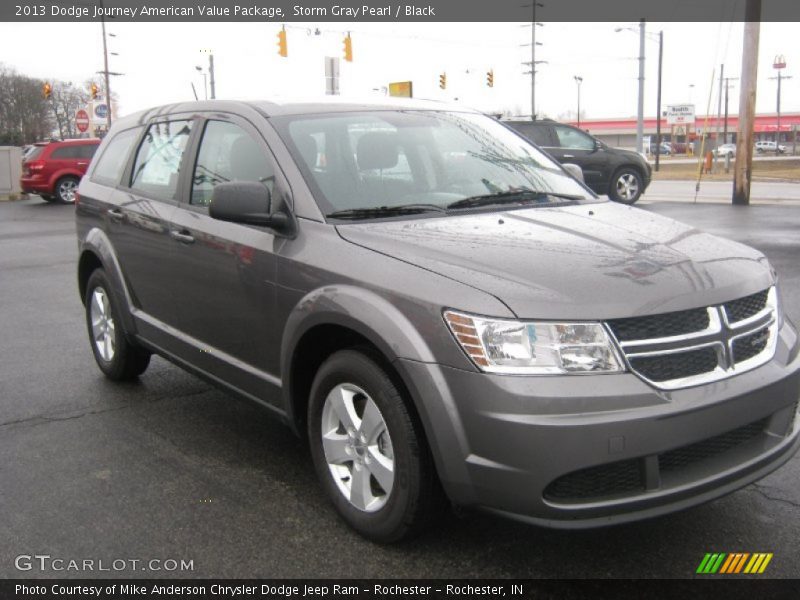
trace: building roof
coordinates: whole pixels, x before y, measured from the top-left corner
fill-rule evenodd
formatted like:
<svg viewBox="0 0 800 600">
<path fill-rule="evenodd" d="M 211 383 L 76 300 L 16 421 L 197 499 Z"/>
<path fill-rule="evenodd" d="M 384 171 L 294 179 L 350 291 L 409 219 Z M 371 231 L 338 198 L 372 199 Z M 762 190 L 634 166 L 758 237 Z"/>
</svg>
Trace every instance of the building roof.
<svg viewBox="0 0 800 600">
<path fill-rule="evenodd" d="M 620 119 L 581 119 L 580 127 L 595 135 L 624 134 L 635 133 L 637 121 L 635 117 Z M 777 132 L 777 113 L 755 115 L 754 131 L 758 133 Z M 795 125 L 800 130 L 800 113 L 781 114 L 780 127 L 781 132 L 790 132 Z M 644 130 L 648 133 L 655 133 L 657 126 L 657 121 L 656 117 L 644 118 Z M 728 132 L 736 132 L 738 125 L 738 115 L 728 115 Z M 702 130 L 706 125 L 706 115 L 697 115 L 693 127 L 695 131 Z M 717 127 L 717 115 L 709 115 L 707 125 L 708 131 L 715 131 Z M 664 117 L 661 121 L 661 131 L 668 134 L 672 128 Z M 724 126 L 724 117 L 718 121 L 721 130 Z M 568 121 L 572 125 L 577 125 L 577 121 Z"/>
</svg>

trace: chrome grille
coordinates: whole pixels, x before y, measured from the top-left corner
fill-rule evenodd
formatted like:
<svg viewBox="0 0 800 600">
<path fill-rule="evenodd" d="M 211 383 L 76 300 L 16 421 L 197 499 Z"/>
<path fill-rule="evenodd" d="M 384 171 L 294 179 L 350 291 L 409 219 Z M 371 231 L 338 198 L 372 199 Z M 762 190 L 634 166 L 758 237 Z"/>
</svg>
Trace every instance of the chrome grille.
<svg viewBox="0 0 800 600">
<path fill-rule="evenodd" d="M 619 341 L 639 340 L 675 336 L 705 329 L 709 326 L 709 318 L 707 310 L 703 308 L 639 317 L 611 320 L 606 322 Z"/>
<path fill-rule="evenodd" d="M 764 310 L 767 303 L 769 290 L 765 290 L 725 304 L 723 305 L 729 322 L 738 322 L 749 318 Z"/>
<path fill-rule="evenodd" d="M 647 382 L 662 389 L 676 389 L 719 380 L 759 366 L 772 358 L 777 340 L 778 307 L 775 287 L 720 305 L 683 311 L 607 321 L 606 325 L 621 349 L 629 368 Z"/>
</svg>

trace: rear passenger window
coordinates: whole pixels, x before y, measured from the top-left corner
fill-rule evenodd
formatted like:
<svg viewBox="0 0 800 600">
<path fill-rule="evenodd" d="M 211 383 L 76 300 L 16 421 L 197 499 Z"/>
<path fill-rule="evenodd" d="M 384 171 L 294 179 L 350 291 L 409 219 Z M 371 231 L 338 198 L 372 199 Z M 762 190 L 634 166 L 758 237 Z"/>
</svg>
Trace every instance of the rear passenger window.
<svg viewBox="0 0 800 600">
<path fill-rule="evenodd" d="M 69 145 L 54 149 L 51 153 L 50 158 L 53 159 L 70 159 L 79 157 L 77 152 L 78 146 L 73 146 Z"/>
<path fill-rule="evenodd" d="M 177 198 L 177 192 L 180 164 L 191 132 L 192 122 L 188 120 L 154 123 L 148 129 L 137 153 L 131 180 L 131 188 L 147 195 L 166 200 L 173 200 Z"/>
<path fill-rule="evenodd" d="M 92 180 L 112 185 L 118 185 L 127 162 L 131 150 L 142 129 L 138 127 L 123 131 L 115 135 L 105 148 L 92 172 Z M 97 150 L 97 146 L 89 146 L 93 152 Z"/>
<path fill-rule="evenodd" d="M 539 126 L 531 124 L 526 124 L 522 123 L 518 124 L 515 123 L 512 127 L 524 136 L 538 145 L 544 147 L 550 147 L 554 146 L 550 128 L 546 126 Z"/>
<path fill-rule="evenodd" d="M 232 181 L 244 181 L 263 182 L 272 193 L 274 179 L 274 169 L 257 143 L 246 131 L 234 124 L 221 121 L 209 121 L 205 127 L 194 171 L 190 204 L 201 206 L 208 206 L 215 186 L 220 183 Z"/>
<path fill-rule="evenodd" d="M 94 155 L 98 147 L 98 144 L 83 144 L 85 145 L 76 146 L 77 150 L 77 158 L 82 158 L 91 159 Z"/>
</svg>

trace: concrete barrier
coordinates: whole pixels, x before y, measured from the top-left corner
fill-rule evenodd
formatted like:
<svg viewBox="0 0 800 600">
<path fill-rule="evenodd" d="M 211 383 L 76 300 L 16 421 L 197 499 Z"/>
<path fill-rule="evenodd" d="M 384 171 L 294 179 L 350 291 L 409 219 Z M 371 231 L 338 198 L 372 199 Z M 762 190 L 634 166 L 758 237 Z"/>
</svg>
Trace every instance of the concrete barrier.
<svg viewBox="0 0 800 600">
<path fill-rule="evenodd" d="M 21 148 L 12 146 L 0 146 L 0 200 L 16 200 L 21 194 L 20 184 L 21 170 L 22 152 Z"/>
</svg>

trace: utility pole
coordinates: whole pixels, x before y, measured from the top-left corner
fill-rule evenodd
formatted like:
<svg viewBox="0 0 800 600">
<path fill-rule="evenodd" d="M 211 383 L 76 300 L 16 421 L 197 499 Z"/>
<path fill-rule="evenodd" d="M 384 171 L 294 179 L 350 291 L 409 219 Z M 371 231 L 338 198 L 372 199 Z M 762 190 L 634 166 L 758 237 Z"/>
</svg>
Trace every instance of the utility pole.
<svg viewBox="0 0 800 600">
<path fill-rule="evenodd" d="M 112 122 L 111 109 L 110 75 L 108 65 L 107 39 L 105 25 L 105 19 L 101 15 L 101 22 L 103 41 L 104 65 L 104 74 L 107 109 L 107 125 L 108 131 L 110 131 Z M 101 9 L 102 7 L 102 1 L 101 3 Z"/>
<path fill-rule="evenodd" d="M 577 127 L 580 128 L 580 122 L 581 118 L 580 113 L 580 90 L 581 84 L 583 80 L 583 77 L 575 75 L 574 79 L 577 85 Z"/>
<path fill-rule="evenodd" d="M 213 53 L 209 53 L 209 83 L 211 100 L 216 98 L 215 91 L 215 85 L 214 62 L 214 58 Z"/>
<path fill-rule="evenodd" d="M 530 5 L 523 5 L 523 7 L 530 6 L 532 10 L 531 31 L 531 40 L 530 44 L 531 48 L 530 72 L 531 80 L 531 119 L 536 120 L 536 99 L 535 88 L 536 64 L 545 63 L 547 61 L 536 61 L 536 46 L 542 44 L 536 41 L 536 26 L 544 26 L 540 23 L 536 22 L 536 7 L 543 8 L 545 4 L 532 0 Z M 526 61 L 522 64 L 528 64 Z"/>
<path fill-rule="evenodd" d="M 637 152 L 643 153 L 643 132 L 644 110 L 644 74 L 645 52 L 645 19 L 641 18 L 639 24 L 640 46 L 639 55 L 638 100 L 636 138 Z"/>
<path fill-rule="evenodd" d="M 104 76 L 107 113 L 107 127 L 110 131 L 112 120 L 112 109 L 110 83 L 110 76 L 115 76 L 122 75 L 122 73 L 114 72 L 109 71 L 108 62 L 107 35 L 105 25 L 105 18 L 101 13 L 101 23 L 103 43 L 104 70 L 96 72 Z M 103 1 L 101 0 L 99 5 L 103 10 Z M 107 34 L 114 38 L 116 34 Z M 111 53 L 116 56 L 118 53 Z"/>
<path fill-rule="evenodd" d="M 740 94 L 739 116 L 737 134 L 737 145 L 732 200 L 733 205 L 748 205 L 750 200 L 750 189 L 752 170 L 753 146 L 753 133 L 755 112 L 759 38 L 760 30 L 761 0 L 746 0 L 741 79 L 742 83 Z"/>
<path fill-rule="evenodd" d="M 200 52 L 203 53 L 207 53 L 209 62 L 208 68 L 208 72 L 210 92 L 210 99 L 216 99 L 215 90 L 214 60 L 213 52 L 208 49 L 201 49 Z M 197 66 L 196 68 L 200 70 Z"/>
</svg>

